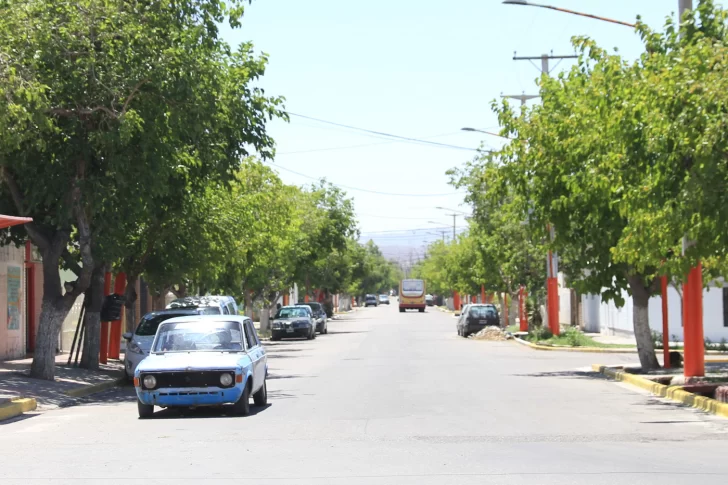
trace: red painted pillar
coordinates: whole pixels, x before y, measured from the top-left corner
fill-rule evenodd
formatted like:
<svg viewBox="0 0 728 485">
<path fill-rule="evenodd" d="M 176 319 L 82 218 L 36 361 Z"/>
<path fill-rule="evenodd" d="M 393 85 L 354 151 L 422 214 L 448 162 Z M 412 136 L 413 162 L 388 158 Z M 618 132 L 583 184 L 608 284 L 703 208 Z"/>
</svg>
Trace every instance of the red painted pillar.
<svg viewBox="0 0 728 485">
<path fill-rule="evenodd" d="M 475 295 L 472 295 L 471 298 L 471 303 L 473 304 L 477 303 L 477 299 Z"/>
<path fill-rule="evenodd" d="M 667 276 L 661 276 L 661 294 L 662 314 L 663 354 L 664 368 L 671 368 L 669 356 L 670 351 L 669 346 L 669 334 L 668 317 L 667 280 Z"/>
<path fill-rule="evenodd" d="M 123 309 L 121 319 L 110 322 L 110 329 L 109 358 L 118 359 L 120 358 L 120 347 L 122 330 Z M 125 292 L 126 284 L 126 277 L 125 273 L 120 273 L 116 275 L 114 287 L 114 293 L 122 296 Z"/>
<path fill-rule="evenodd" d="M 108 356 L 109 332 L 109 323 L 102 321 L 100 325 L 100 349 L 99 362 L 103 364 L 107 363 Z M 110 295 L 111 289 L 111 273 L 107 272 L 105 275 L 104 286 L 104 296 Z"/>
<path fill-rule="evenodd" d="M 552 277 L 547 279 L 547 309 L 549 325 L 551 332 L 555 335 L 559 335 L 560 331 L 559 318 L 559 308 L 558 285 L 558 281 L 556 277 Z"/>
<path fill-rule="evenodd" d="M 698 263 L 688 274 L 687 281 L 683 287 L 684 345 L 684 377 L 691 377 L 704 376 L 704 345 L 703 322 L 703 299 L 702 264 Z"/>
<path fill-rule="evenodd" d="M 527 291 L 525 287 L 521 287 L 520 292 L 521 301 L 519 306 L 520 310 L 520 331 L 524 332 L 528 332 L 528 322 L 526 309 Z"/>
<path fill-rule="evenodd" d="M 481 290 L 480 295 L 481 303 L 486 303 L 485 296 L 485 294 L 484 285 L 481 285 Z"/>
<path fill-rule="evenodd" d="M 290 295 L 287 293 L 283 295 L 283 306 L 285 306 L 289 305 L 289 301 Z"/>
<path fill-rule="evenodd" d="M 460 310 L 460 296 L 458 292 L 454 290 L 453 295 L 453 304 L 455 312 Z"/>
<path fill-rule="evenodd" d="M 308 303 L 309 301 L 309 296 L 307 292 L 304 296 L 304 302 Z"/>
</svg>

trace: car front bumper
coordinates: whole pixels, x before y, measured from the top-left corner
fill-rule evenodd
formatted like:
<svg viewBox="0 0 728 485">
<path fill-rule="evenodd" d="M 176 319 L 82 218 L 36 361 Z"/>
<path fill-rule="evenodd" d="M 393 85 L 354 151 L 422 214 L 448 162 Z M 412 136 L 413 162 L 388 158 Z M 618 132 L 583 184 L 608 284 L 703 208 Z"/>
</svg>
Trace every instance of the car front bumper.
<svg viewBox="0 0 728 485">
<path fill-rule="evenodd" d="M 289 332 L 285 329 L 271 329 L 271 336 L 274 338 L 298 338 L 310 336 L 311 330 L 310 326 L 305 327 L 299 327 L 293 328 L 293 332 Z"/>
<path fill-rule="evenodd" d="M 231 388 L 218 388 L 214 387 L 198 388 L 167 388 L 148 391 L 144 390 L 140 387 L 135 388 L 139 401 L 145 404 L 166 407 L 172 407 L 211 406 L 234 403 L 238 401 L 243 391 L 243 384 L 239 384 Z"/>
<path fill-rule="evenodd" d="M 316 331 L 318 332 L 322 332 L 324 329 L 326 325 L 326 323 L 323 319 L 321 322 L 317 322 L 316 325 Z"/>
</svg>

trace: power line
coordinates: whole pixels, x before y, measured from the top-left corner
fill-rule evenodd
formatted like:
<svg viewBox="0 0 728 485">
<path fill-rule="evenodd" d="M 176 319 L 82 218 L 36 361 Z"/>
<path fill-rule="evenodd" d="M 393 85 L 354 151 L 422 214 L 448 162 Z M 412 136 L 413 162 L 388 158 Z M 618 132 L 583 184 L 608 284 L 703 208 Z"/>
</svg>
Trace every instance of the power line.
<svg viewBox="0 0 728 485">
<path fill-rule="evenodd" d="M 403 136 L 361 128 L 330 121 L 320 119 L 304 115 L 288 112 L 288 115 L 311 120 L 326 124 L 345 128 L 366 133 L 402 140 L 447 148 L 479 152 L 481 150 L 472 148 L 453 145 L 436 142 Z"/>
<path fill-rule="evenodd" d="M 413 217 L 396 217 L 384 216 L 369 214 L 365 214 L 359 213 L 356 215 L 361 216 L 377 218 L 385 219 L 406 220 L 429 220 L 433 217 L 425 217 L 421 218 Z"/>
<path fill-rule="evenodd" d="M 429 231 L 439 229 L 451 228 L 451 226 L 445 226 L 439 227 L 435 226 L 433 227 L 421 228 L 405 229 L 393 230 L 371 231 L 364 231 L 360 234 L 371 234 L 390 233 L 394 233 L 398 232 L 403 233 L 408 232 L 425 231 Z"/>
<path fill-rule="evenodd" d="M 317 152 L 351 149 L 385 145 L 399 142 L 396 140 L 389 140 L 383 142 L 363 144 L 351 145 L 334 147 L 320 148 L 293 151 L 283 152 L 277 152 L 275 156 L 288 155 L 301 154 Z M 461 132 L 452 132 L 444 134 L 436 135 L 427 137 L 423 137 L 423 139 L 434 138 L 455 135 Z M 382 137 L 373 137 L 375 138 L 382 139 Z"/>
<path fill-rule="evenodd" d="M 453 192 L 437 194 L 416 194 L 396 193 L 392 193 L 359 188 L 345 185 L 332 183 L 332 185 L 350 190 L 351 190 L 380 195 L 407 197 L 440 197 L 458 194 L 458 192 Z M 320 180 L 323 178 L 311 176 L 276 164 L 275 165 L 271 165 L 271 167 L 280 169 L 312 180 Z"/>
</svg>

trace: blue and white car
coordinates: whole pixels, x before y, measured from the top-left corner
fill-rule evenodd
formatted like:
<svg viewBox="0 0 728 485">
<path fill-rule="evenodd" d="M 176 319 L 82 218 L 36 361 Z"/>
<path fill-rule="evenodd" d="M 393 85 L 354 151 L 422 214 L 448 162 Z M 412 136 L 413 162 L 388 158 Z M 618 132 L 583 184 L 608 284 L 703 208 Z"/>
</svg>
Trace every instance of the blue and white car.
<svg viewBox="0 0 728 485">
<path fill-rule="evenodd" d="M 251 395 L 256 405 L 263 406 L 267 404 L 267 390 L 266 381 L 268 369 L 266 352 L 259 340 L 251 319 L 243 316 L 225 315 L 195 315 L 172 318 L 159 324 L 149 356 L 140 362 L 134 373 L 134 384 L 138 399 L 138 411 L 140 419 L 153 416 L 155 406 L 164 407 L 194 407 L 233 404 L 234 410 L 239 415 L 248 415 Z"/>
</svg>

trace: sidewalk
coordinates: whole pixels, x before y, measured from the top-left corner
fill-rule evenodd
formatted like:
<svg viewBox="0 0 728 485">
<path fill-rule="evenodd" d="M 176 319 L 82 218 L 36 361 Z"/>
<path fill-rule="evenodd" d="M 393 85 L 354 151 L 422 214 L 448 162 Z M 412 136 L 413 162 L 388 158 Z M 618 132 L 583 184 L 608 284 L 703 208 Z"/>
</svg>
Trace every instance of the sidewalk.
<svg viewBox="0 0 728 485">
<path fill-rule="evenodd" d="M 38 410 L 47 410 L 59 407 L 73 399 L 114 387 L 124 376 L 123 361 L 109 360 L 108 364 L 102 365 L 100 371 L 91 371 L 67 365 L 68 354 L 61 354 L 56 356 L 56 369 L 54 382 L 30 378 L 29 373 L 32 358 L 0 362 L 0 403 L 19 397 L 37 399 Z"/>
</svg>

